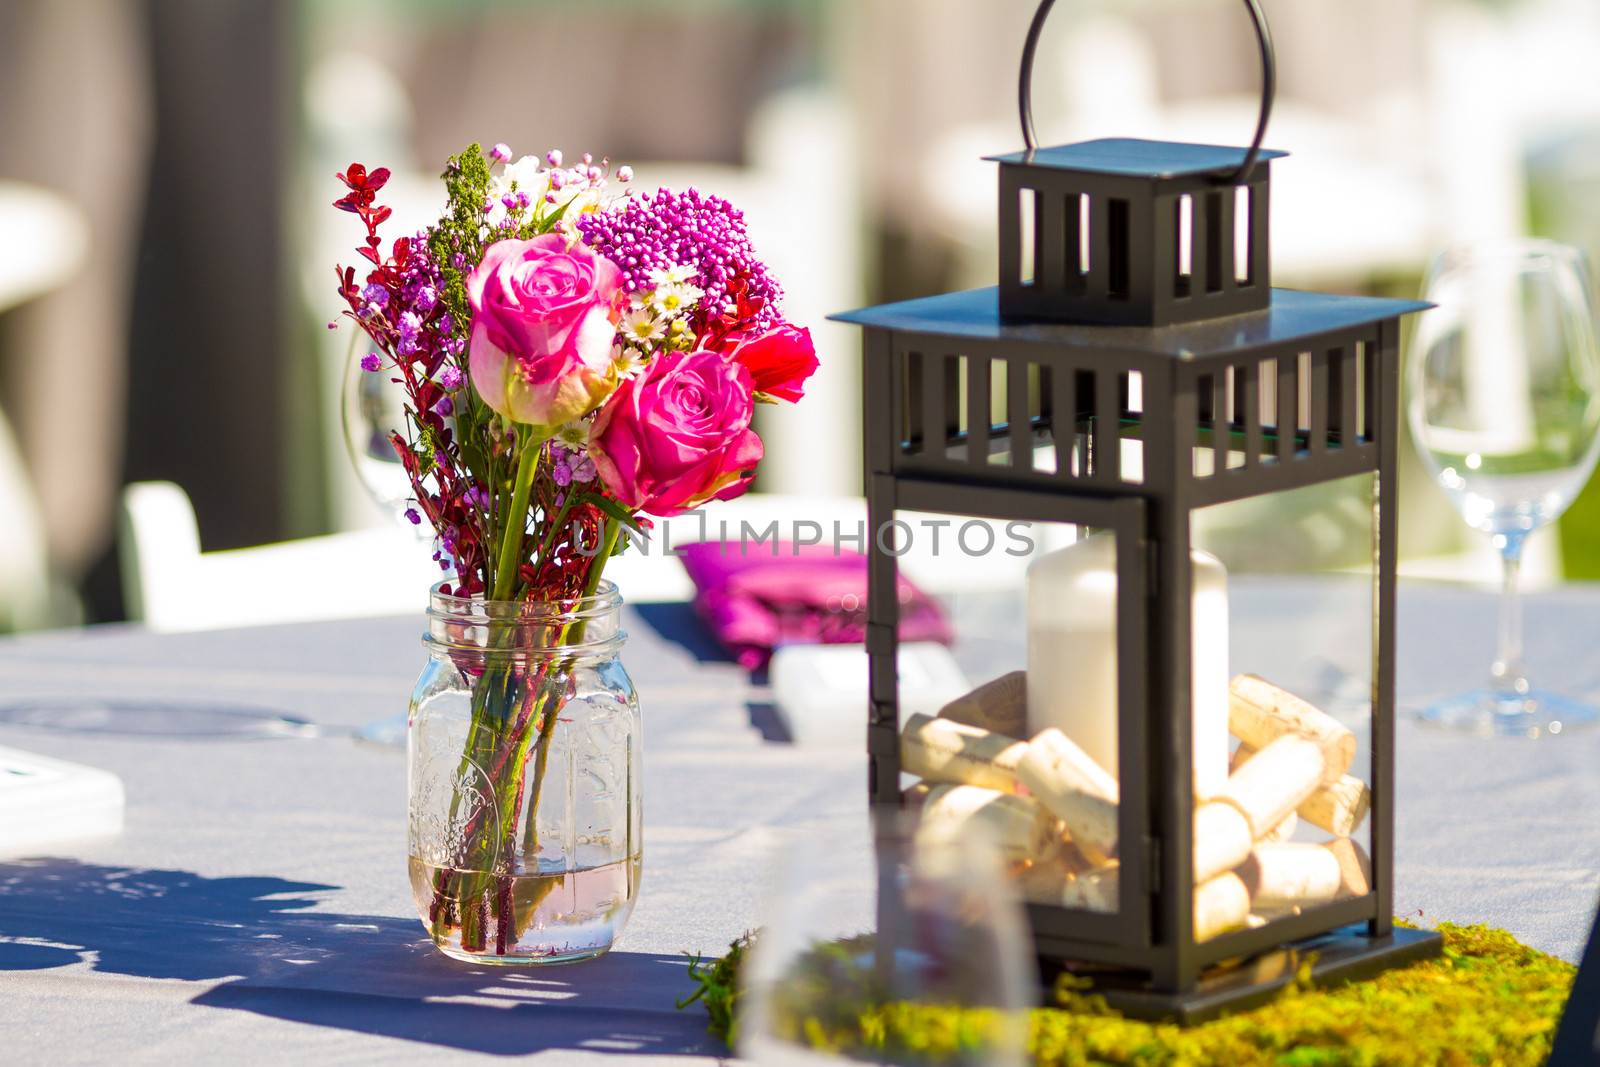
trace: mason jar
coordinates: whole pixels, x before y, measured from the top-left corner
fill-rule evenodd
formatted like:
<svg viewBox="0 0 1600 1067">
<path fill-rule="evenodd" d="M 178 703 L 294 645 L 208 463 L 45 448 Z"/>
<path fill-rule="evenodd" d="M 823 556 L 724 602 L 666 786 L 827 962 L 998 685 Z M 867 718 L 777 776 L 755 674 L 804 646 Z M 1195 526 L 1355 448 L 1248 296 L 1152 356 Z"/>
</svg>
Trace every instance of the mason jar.
<svg viewBox="0 0 1600 1067">
<path fill-rule="evenodd" d="M 534 964 L 569 962 L 599 956 L 609 949 L 628 921 L 639 886 L 642 852 L 641 754 L 642 720 L 634 687 L 618 656 L 627 637 L 620 624 L 621 597 L 613 583 L 601 582 L 592 596 L 552 602 L 506 602 L 451 596 L 434 587 L 428 612 L 427 659 L 410 700 L 408 732 L 408 851 L 410 882 L 420 917 L 436 945 L 448 956 L 480 963 Z"/>
</svg>

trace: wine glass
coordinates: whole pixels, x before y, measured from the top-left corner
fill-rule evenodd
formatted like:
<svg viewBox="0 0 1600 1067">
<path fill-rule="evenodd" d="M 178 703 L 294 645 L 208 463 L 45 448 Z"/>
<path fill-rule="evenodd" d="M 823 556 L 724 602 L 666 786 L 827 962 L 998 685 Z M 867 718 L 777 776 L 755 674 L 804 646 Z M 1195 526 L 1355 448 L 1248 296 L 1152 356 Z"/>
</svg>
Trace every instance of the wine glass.
<svg viewBox="0 0 1600 1067">
<path fill-rule="evenodd" d="M 818 835 L 788 858 L 779 892 L 742 975 L 743 997 L 735 1034 L 740 1055 L 752 1062 L 779 1067 L 849 1062 L 1021 1066 L 1027 1050 L 1028 1010 L 1037 1000 L 1037 975 L 1020 905 L 1003 872 L 999 851 L 980 833 L 963 830 L 961 836 L 919 833 L 911 816 L 892 811 L 879 816 L 871 833 Z M 883 1027 L 861 1026 L 862 1013 L 870 1011 Z M 926 1043 L 916 1039 L 934 1031 L 945 1037 L 943 1042 Z M 960 1025 L 948 1026 L 959 1010 Z"/>
<path fill-rule="evenodd" d="M 354 332 L 345 360 L 341 389 L 341 424 L 346 451 L 358 478 L 373 501 L 418 539 L 419 551 L 439 550 L 439 545 L 426 523 L 413 524 L 405 514 L 415 500 L 412 484 L 389 438 L 390 432 L 406 433 L 405 394 L 387 360 L 379 371 L 365 371 L 360 359 L 370 350 L 365 333 L 358 330 Z M 368 724 L 355 731 L 357 739 L 390 747 L 405 748 L 409 715 L 401 713 Z"/>
<path fill-rule="evenodd" d="M 360 361 L 368 350 L 365 333 L 354 331 L 345 362 L 341 387 L 341 420 L 345 449 L 360 482 L 381 509 L 426 541 L 431 533 L 424 525 L 412 525 L 404 514 L 415 498 L 411 482 L 389 439 L 390 432 L 406 433 L 405 393 L 387 362 L 380 371 L 366 371 Z"/>
<path fill-rule="evenodd" d="M 1420 453 L 1469 526 L 1488 535 L 1502 556 L 1504 577 L 1497 654 L 1488 685 L 1435 703 L 1423 711 L 1424 720 L 1481 733 L 1540 737 L 1597 721 L 1596 709 L 1568 697 L 1532 686 L 1523 667 L 1522 618 L 1517 584 L 1522 551 L 1530 533 L 1558 518 L 1587 482 L 1600 452 L 1600 368 L 1587 267 L 1579 251 L 1544 240 L 1516 239 L 1478 245 L 1442 254 L 1429 269 L 1424 296 L 1438 307 L 1421 316 L 1407 368 L 1408 419 Z"/>
</svg>

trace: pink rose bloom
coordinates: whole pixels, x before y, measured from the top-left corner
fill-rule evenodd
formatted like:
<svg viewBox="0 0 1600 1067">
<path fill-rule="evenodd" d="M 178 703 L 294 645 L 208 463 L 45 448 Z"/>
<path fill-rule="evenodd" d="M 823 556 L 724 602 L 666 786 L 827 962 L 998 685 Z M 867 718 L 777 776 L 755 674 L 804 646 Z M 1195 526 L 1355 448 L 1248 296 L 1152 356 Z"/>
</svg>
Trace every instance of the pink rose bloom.
<svg viewBox="0 0 1600 1067">
<path fill-rule="evenodd" d="M 588 448 L 606 488 L 624 505 L 662 518 L 684 512 L 712 499 L 730 499 L 744 493 L 765 450 L 759 437 L 750 427 L 754 407 L 750 373 L 718 352 L 699 350 L 688 353 L 665 353 L 656 357 L 640 377 L 623 382 L 592 424 Z"/>
<path fill-rule="evenodd" d="M 493 410 L 519 423 L 548 427 L 570 421 L 593 409 L 615 384 L 610 372 L 621 274 L 613 263 L 580 244 L 569 250 L 562 235 L 552 233 L 525 240 L 504 239 L 490 246 L 465 283 L 473 314 L 469 364 L 474 387 Z"/>
<path fill-rule="evenodd" d="M 803 382 L 814 373 L 819 365 L 809 330 L 784 323 L 762 334 L 742 338 L 728 353 L 729 357 L 750 371 L 755 391 L 778 399 L 796 402 L 803 397 Z"/>
</svg>

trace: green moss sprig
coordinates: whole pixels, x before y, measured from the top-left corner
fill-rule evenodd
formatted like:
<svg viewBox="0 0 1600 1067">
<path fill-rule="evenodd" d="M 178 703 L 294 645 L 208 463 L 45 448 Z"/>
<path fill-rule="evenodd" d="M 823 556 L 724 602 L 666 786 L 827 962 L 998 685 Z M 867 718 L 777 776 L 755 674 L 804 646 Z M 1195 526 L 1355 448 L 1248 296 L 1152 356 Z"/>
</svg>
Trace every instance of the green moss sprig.
<svg viewBox="0 0 1600 1067">
<path fill-rule="evenodd" d="M 1034 1061 L 1044 1067 L 1115 1065 L 1130 1067 L 1267 1067 L 1421 1067 L 1425 1065 L 1537 1067 L 1545 1061 L 1576 970 L 1571 964 L 1522 944 L 1506 931 L 1482 925 L 1441 924 L 1444 955 L 1361 982 L 1317 989 L 1306 974 L 1269 1005 L 1192 1027 L 1130 1020 L 1111 1010 L 1090 990 L 1069 985 L 1057 990 L 1061 1006 L 1035 1009 L 1030 1018 L 1030 1048 Z M 802 1029 L 836 1051 L 882 1050 L 934 1061 L 955 1059 L 990 1022 L 987 1011 L 903 1003 L 859 1006 L 853 1026 L 840 1027 L 838 1017 L 804 1019 Z M 689 973 L 702 987 L 679 1007 L 701 1000 L 711 1013 L 710 1032 L 728 1041 L 734 1038 L 738 1005 L 738 972 L 752 940 L 747 934 L 723 959 L 706 964 L 697 957 Z M 827 969 L 837 965 L 837 956 L 828 952 L 818 962 Z"/>
</svg>

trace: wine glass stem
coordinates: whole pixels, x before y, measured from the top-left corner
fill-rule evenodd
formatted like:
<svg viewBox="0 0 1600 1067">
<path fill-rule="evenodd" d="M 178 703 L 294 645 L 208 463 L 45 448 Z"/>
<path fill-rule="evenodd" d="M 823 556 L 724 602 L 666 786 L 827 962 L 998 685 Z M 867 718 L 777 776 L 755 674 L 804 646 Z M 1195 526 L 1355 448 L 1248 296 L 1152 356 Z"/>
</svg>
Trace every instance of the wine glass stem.
<svg viewBox="0 0 1600 1067">
<path fill-rule="evenodd" d="M 1519 580 L 1524 538 L 1521 534 L 1502 535 L 1503 588 L 1500 600 L 1497 657 L 1492 669 L 1494 687 L 1508 695 L 1524 695 L 1529 689 L 1522 663 L 1523 642 L 1522 631 L 1522 607 L 1519 586 Z"/>
</svg>

